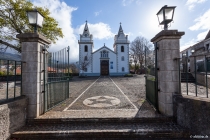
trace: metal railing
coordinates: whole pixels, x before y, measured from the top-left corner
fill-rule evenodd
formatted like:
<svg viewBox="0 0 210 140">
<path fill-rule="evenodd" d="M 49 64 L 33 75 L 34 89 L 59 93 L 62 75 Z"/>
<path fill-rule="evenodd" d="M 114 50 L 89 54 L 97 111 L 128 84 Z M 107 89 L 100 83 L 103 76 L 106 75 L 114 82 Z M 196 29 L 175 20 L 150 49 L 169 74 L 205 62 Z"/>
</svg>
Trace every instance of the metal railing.
<svg viewBox="0 0 210 140">
<path fill-rule="evenodd" d="M 180 67 L 180 87 L 179 87 L 182 94 L 185 95 L 200 97 L 205 98 L 209 98 L 210 94 L 210 63 L 209 59 L 210 60 L 207 56 L 208 55 L 195 55 L 197 56 L 183 57 L 183 58 L 181 62 L 179 63 Z"/>
<path fill-rule="evenodd" d="M 146 96 L 147 101 L 151 103 L 156 110 L 159 111 L 158 106 L 158 80 L 157 65 L 157 44 L 155 44 L 155 65 L 154 67 L 150 67 L 150 69 L 147 69 L 146 72 L 145 76 Z M 146 62 L 145 60 L 145 67 L 147 63 Z M 146 55 L 146 52 L 145 53 Z"/>
<path fill-rule="evenodd" d="M 43 77 L 46 77 L 44 86 L 45 96 L 45 111 L 46 111 L 52 108 L 56 105 L 62 102 L 68 98 L 69 98 L 69 80 L 70 76 L 69 67 L 69 54 L 70 48 L 68 47 L 56 52 L 45 54 L 44 55 L 44 61 L 45 61 L 47 65 L 44 66 L 47 75 Z"/>
<path fill-rule="evenodd" d="M 1 58 L 0 63 L 0 104 L 16 98 L 20 96 L 21 96 L 22 80 L 22 63 L 24 63 L 20 61 L 8 60 L 2 60 Z"/>
</svg>

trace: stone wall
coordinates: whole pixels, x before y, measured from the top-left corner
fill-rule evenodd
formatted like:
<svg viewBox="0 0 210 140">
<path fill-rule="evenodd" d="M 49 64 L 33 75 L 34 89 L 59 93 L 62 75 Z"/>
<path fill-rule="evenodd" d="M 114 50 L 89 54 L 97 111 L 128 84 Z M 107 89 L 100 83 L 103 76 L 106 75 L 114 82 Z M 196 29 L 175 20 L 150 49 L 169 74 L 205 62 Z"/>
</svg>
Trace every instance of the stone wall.
<svg viewBox="0 0 210 140">
<path fill-rule="evenodd" d="M 192 135 L 200 135 L 204 136 L 208 135 L 209 138 L 210 136 L 210 102 L 208 98 L 202 98 L 187 96 L 175 95 L 174 98 L 173 103 L 174 101 L 174 113 L 176 117 L 177 123 L 182 126 L 187 128 L 190 129 Z"/>
<path fill-rule="evenodd" d="M 15 132 L 16 130 L 25 125 L 26 119 L 26 109 L 28 102 L 28 98 L 24 97 L 26 96 L 22 96 L 18 98 L 15 99 L 17 100 L 4 104 L 0 105 L 0 138 L 1 140 L 5 140 L 10 137 L 11 133 Z"/>
</svg>

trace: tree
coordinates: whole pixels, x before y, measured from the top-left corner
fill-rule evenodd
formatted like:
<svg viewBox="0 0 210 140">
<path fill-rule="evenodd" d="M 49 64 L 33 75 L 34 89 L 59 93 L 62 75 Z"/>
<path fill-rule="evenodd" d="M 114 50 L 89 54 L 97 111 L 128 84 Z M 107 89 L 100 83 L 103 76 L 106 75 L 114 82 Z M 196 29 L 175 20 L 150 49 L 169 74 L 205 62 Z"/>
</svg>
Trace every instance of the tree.
<svg viewBox="0 0 210 140">
<path fill-rule="evenodd" d="M 136 63 L 139 63 L 140 64 L 140 68 L 142 68 L 143 61 L 144 63 L 145 61 L 145 51 L 147 55 L 151 53 L 151 50 L 150 50 L 152 46 L 152 44 L 145 38 L 141 36 L 138 37 L 137 36 L 134 40 L 134 41 L 131 42 L 130 53 L 130 54 L 132 57 L 137 59 Z"/>
<path fill-rule="evenodd" d="M 85 56 L 84 57 L 81 61 L 80 59 L 80 70 L 82 70 L 82 74 L 83 76 L 83 72 L 86 71 L 87 68 L 90 63 L 90 58 L 88 56 L 88 54 Z"/>
<path fill-rule="evenodd" d="M 72 73 L 78 73 L 78 70 L 75 64 L 70 64 L 70 69 Z"/>
<path fill-rule="evenodd" d="M 33 5 L 30 1 L 26 0 L 0 0 L 0 50 L 6 50 L 7 48 L 11 48 L 19 52 L 21 52 L 21 48 L 19 40 L 16 37 L 17 34 L 33 32 L 33 27 L 31 27 L 28 23 L 28 19 L 26 13 L 26 11 L 34 9 L 34 8 L 38 10 L 44 17 L 43 27 L 39 29 L 39 33 L 40 33 L 54 43 L 58 40 L 58 37 L 63 37 L 62 29 L 58 27 L 58 23 L 54 18 L 50 17 L 50 13 L 48 9 L 40 7 L 34 6 Z"/>
</svg>

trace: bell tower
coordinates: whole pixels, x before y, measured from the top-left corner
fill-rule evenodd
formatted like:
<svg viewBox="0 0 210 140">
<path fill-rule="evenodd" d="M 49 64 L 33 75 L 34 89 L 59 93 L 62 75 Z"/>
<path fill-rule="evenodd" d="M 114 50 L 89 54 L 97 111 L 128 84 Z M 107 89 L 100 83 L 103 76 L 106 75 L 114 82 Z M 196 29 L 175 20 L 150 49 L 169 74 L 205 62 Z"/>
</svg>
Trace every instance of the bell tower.
<svg viewBox="0 0 210 140">
<path fill-rule="evenodd" d="M 82 70 L 84 74 L 87 73 L 91 73 L 92 71 L 92 57 L 93 45 L 94 47 L 93 43 L 93 39 L 92 41 L 93 37 L 92 34 L 90 34 L 87 22 L 86 20 L 85 26 L 83 32 L 83 34 L 80 34 L 80 40 L 78 40 L 79 48 L 79 59 L 80 71 Z M 83 70 L 82 66 L 83 64 L 88 62 L 89 60 L 89 65 Z"/>
<path fill-rule="evenodd" d="M 128 39 L 128 35 L 125 35 L 122 28 L 121 23 L 120 24 L 119 30 L 117 35 L 115 35 L 113 48 L 117 55 L 117 72 L 122 73 L 122 74 L 125 73 L 129 73 L 129 47 L 130 41 Z"/>
</svg>

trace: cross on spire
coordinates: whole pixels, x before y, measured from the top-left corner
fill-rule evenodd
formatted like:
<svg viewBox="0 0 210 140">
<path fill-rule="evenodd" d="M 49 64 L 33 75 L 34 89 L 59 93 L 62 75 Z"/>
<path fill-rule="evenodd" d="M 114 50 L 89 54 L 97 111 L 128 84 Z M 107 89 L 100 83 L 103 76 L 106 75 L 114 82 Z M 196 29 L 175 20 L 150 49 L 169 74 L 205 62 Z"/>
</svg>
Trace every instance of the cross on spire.
<svg viewBox="0 0 210 140">
<path fill-rule="evenodd" d="M 84 22 L 86 22 L 83 33 L 83 36 L 89 36 L 90 34 L 88 27 L 87 20 Z"/>
<path fill-rule="evenodd" d="M 118 33 L 118 37 L 121 35 L 119 34 L 123 34 L 124 36 L 123 30 L 121 25 L 122 23 L 120 21 L 120 25 Z"/>
</svg>

